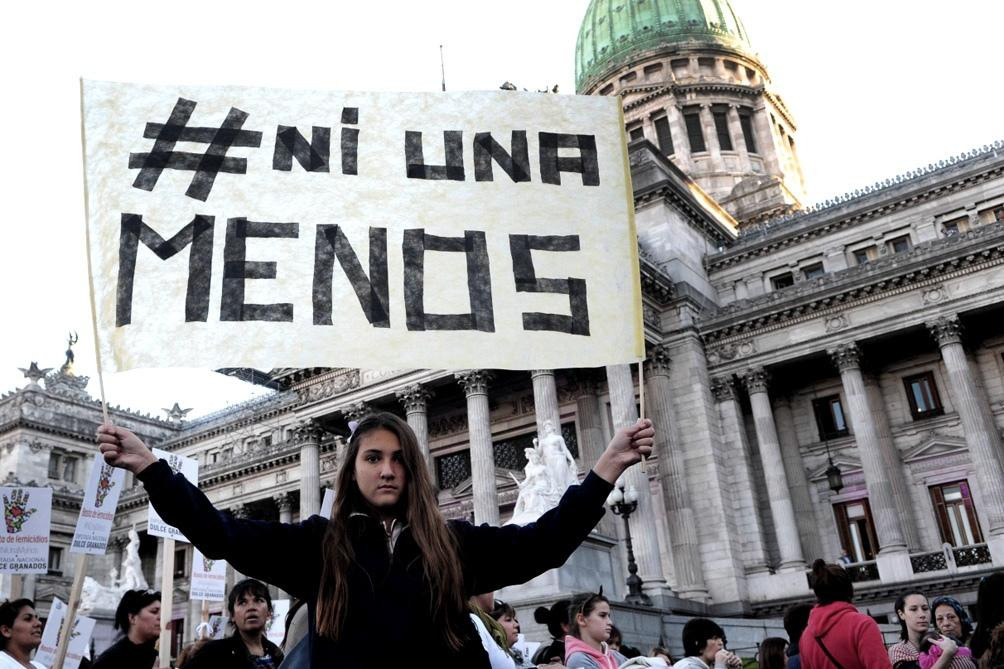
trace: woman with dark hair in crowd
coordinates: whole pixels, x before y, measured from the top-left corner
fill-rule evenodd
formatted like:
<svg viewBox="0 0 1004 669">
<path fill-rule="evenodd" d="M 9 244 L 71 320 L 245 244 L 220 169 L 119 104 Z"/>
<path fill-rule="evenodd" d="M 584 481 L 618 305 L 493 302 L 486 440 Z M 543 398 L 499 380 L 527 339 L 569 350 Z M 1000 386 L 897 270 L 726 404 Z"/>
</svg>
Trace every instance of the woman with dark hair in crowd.
<svg viewBox="0 0 1004 669">
<path fill-rule="evenodd" d="M 693 618 L 684 625 L 682 632 L 682 638 L 685 657 L 673 665 L 673 669 L 737 669 L 742 666 L 741 658 L 726 649 L 727 639 L 724 630 L 715 622 L 706 618 Z"/>
<path fill-rule="evenodd" d="M 979 584 L 976 608 L 977 622 L 976 630 L 970 641 L 970 647 L 975 658 L 980 659 L 990 646 L 991 635 L 996 627 L 1004 622 L 1004 572 L 998 572 L 983 577 Z"/>
<path fill-rule="evenodd" d="M 569 632 L 568 611 L 570 599 L 557 600 L 550 608 L 541 606 L 534 610 L 534 618 L 536 622 L 547 626 L 548 631 L 552 637 L 551 643 L 547 645 L 542 645 L 533 656 L 532 660 L 536 665 L 556 662 L 563 663 L 565 655 L 565 638 Z"/>
<path fill-rule="evenodd" d="M 124 593 L 116 610 L 114 628 L 123 632 L 124 636 L 104 652 L 95 663 L 93 669 L 152 669 L 158 654 L 155 645 L 160 635 L 161 593 L 151 590 L 129 590 Z"/>
<path fill-rule="evenodd" d="M 161 461 L 130 431 L 108 424 L 99 428 L 98 439 L 106 463 L 131 470 L 144 485 L 151 502 L 164 520 L 181 530 L 207 557 L 225 559 L 237 570 L 275 584 L 295 596 L 308 599 L 309 631 L 306 641 L 312 667 L 349 669 L 377 666 L 403 667 L 414 663 L 416 648 L 436 660 L 440 669 L 487 667 L 487 658 L 468 614 L 468 597 L 523 582 L 564 563 L 604 514 L 604 503 L 619 475 L 651 451 L 655 433 L 647 419 L 619 430 L 582 484 L 569 486 L 558 506 L 527 526 L 477 527 L 463 521 L 444 521 L 417 437 L 405 421 L 391 414 L 381 413 L 362 419 L 349 439 L 338 478 L 331 520 L 316 515 L 296 525 L 233 518 L 213 508 L 204 494 Z"/>
<path fill-rule="evenodd" d="M 872 618 L 859 612 L 851 603 L 853 599 L 853 587 L 850 577 L 842 567 L 819 559 L 813 563 L 810 582 L 817 599 L 817 605 L 811 610 L 807 626 L 800 636 L 799 649 L 802 666 L 807 668 L 841 666 L 845 669 L 889 669 L 891 665 L 878 625 Z"/>
<path fill-rule="evenodd" d="M 190 658 L 186 665 L 186 669 L 275 669 L 282 662 L 283 653 L 275 644 L 265 637 L 268 622 L 273 612 L 271 597 L 265 584 L 255 579 L 244 579 L 233 586 L 228 595 L 227 608 L 235 633 L 229 637 L 209 642 Z"/>
<path fill-rule="evenodd" d="M 979 669 L 1004 669 L 1004 623 L 998 625 L 991 631 L 989 647 L 980 659 L 978 665 Z"/>
<path fill-rule="evenodd" d="M 973 627 L 969 616 L 962 604 L 952 597 L 948 596 L 940 596 L 933 600 L 931 607 L 934 617 L 934 624 L 939 633 L 950 637 L 960 646 L 967 645 L 972 635 Z"/>
<path fill-rule="evenodd" d="M 788 641 L 780 637 L 767 637 L 761 643 L 758 652 L 758 669 L 785 669 L 787 662 L 786 650 L 788 645 Z"/>
<path fill-rule="evenodd" d="M 783 618 L 783 625 L 789 640 L 789 644 L 787 652 L 788 660 L 785 669 L 801 669 L 801 663 L 799 646 L 801 637 L 808 623 L 810 613 L 813 608 L 811 604 L 796 604 L 787 609 Z"/>
<path fill-rule="evenodd" d="M 952 638 L 935 633 L 930 635 L 930 610 L 926 596 L 920 593 L 915 592 L 902 595 L 896 600 L 894 607 L 901 629 L 901 641 L 893 645 L 888 651 L 890 661 L 895 669 L 948 669 L 974 669 L 968 651 L 964 656 L 959 653 L 959 647 Z"/>
<path fill-rule="evenodd" d="M 34 603 L 28 599 L 18 599 L 11 601 L 4 601 L 0 606 L 0 659 L 0 669 L 46 669 L 43 665 L 30 659 L 33 653 L 41 643 L 43 626 L 34 608 Z"/>
<path fill-rule="evenodd" d="M 586 593 L 573 599 L 569 607 L 569 635 L 565 641 L 565 664 L 567 669 L 616 669 L 628 659 L 618 652 L 608 648 L 607 644 L 612 630 L 609 601 L 602 594 Z"/>
</svg>

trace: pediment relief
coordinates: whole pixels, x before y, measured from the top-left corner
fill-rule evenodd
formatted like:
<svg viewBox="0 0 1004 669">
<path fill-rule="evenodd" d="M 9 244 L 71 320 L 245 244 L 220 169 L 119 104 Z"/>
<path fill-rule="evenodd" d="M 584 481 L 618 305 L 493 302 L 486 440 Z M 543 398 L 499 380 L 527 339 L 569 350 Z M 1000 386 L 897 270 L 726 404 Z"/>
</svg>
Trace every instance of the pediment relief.
<svg viewBox="0 0 1004 669">
<path fill-rule="evenodd" d="M 906 451 L 903 455 L 903 461 L 907 464 L 926 461 L 937 458 L 943 458 L 947 456 L 965 453 L 968 449 L 964 439 L 959 437 L 940 435 L 931 432 L 917 445 Z"/>
<path fill-rule="evenodd" d="M 863 474 L 863 468 L 859 460 L 843 455 L 839 455 L 833 459 L 833 463 L 839 468 L 843 476 L 847 477 L 854 474 Z M 826 481 L 826 471 L 831 464 L 828 462 L 823 465 L 809 472 L 809 480 L 813 482 Z"/>
<path fill-rule="evenodd" d="M 501 492 L 503 488 L 507 487 L 511 488 L 515 485 L 511 475 L 513 472 L 511 470 L 495 467 L 495 475 L 496 489 Z M 461 498 L 473 494 L 473 481 L 472 477 L 468 477 L 449 490 L 454 498 Z"/>
</svg>

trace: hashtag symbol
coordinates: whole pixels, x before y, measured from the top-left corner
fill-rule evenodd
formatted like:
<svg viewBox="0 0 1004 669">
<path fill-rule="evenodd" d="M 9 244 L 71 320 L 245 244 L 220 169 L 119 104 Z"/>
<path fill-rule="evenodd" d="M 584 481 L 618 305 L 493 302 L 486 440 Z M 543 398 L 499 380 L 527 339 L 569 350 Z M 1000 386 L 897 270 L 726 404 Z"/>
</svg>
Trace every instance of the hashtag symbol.
<svg viewBox="0 0 1004 669">
<path fill-rule="evenodd" d="M 152 192 L 164 168 L 196 172 L 186 192 L 186 196 L 206 202 L 218 173 L 246 174 L 246 159 L 225 156 L 230 147 L 260 147 L 262 132 L 241 129 L 249 114 L 235 108 L 231 108 L 220 128 L 206 127 L 188 127 L 187 124 L 196 106 L 196 101 L 179 98 L 166 124 L 147 122 L 143 138 L 156 140 L 150 153 L 131 153 L 129 157 L 129 169 L 140 169 L 132 187 Z M 204 154 L 174 151 L 177 141 L 209 144 Z"/>
</svg>

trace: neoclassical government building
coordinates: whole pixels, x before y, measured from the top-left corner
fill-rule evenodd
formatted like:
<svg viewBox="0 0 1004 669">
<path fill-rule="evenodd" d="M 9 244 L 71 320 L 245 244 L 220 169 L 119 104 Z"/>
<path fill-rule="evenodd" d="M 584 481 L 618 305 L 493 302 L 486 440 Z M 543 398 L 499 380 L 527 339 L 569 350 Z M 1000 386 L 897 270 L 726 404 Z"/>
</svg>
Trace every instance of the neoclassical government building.
<svg viewBox="0 0 1004 669">
<path fill-rule="evenodd" d="M 908 587 L 972 602 L 979 576 L 1004 566 L 1004 145 L 996 142 L 810 207 L 798 156 L 797 125 L 727 0 L 592 0 L 581 25 L 574 59 L 578 94 L 619 96 L 624 108 L 639 244 L 646 342 L 644 407 L 660 429 L 653 459 L 626 475 L 641 495 L 629 527 L 644 591 L 654 600 L 653 611 L 774 619 L 785 606 L 812 598 L 804 573 L 813 559 L 849 556 L 859 605 L 878 617 L 889 613 L 894 597 Z M 333 484 L 349 421 L 375 409 L 404 415 L 421 439 L 446 517 L 500 524 L 512 513 L 526 448 L 545 420 L 554 421 L 585 474 L 617 427 L 638 417 L 638 367 L 600 369 L 367 371 L 358 369 L 227 370 L 275 389 L 261 399 L 190 422 L 177 412 L 164 419 L 114 409 L 113 418 L 158 446 L 199 460 L 199 484 L 216 504 L 238 516 L 293 521 L 318 511 L 323 489 Z M 0 474 L 8 481 L 48 484 L 56 490 L 50 573 L 27 579 L 24 588 L 44 602 L 55 594 L 65 598 L 71 572 L 67 552 L 101 410 L 81 378 L 65 365 L 0 398 Z M 623 522 L 608 515 L 565 574 L 537 586 L 505 593 L 524 609 L 597 584 L 623 599 L 627 566 Z M 126 530 L 138 527 L 147 579 L 158 584 L 161 543 L 145 534 L 147 502 L 141 487 L 131 487 L 120 499 L 112 550 L 92 571 L 100 576 L 121 558 Z M 174 618 L 191 622 L 199 610 L 187 601 L 188 547 L 178 543 Z"/>
</svg>

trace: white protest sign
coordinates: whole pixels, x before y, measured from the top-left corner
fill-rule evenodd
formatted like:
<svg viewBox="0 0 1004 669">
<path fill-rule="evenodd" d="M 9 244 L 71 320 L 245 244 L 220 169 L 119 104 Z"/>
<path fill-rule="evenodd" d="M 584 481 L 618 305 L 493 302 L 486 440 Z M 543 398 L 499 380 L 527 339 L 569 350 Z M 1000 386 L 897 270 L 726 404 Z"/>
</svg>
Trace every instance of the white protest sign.
<svg viewBox="0 0 1004 669">
<path fill-rule="evenodd" d="M 153 448 L 152 452 L 159 459 L 164 459 L 175 473 L 181 473 L 192 485 L 197 485 L 198 479 L 198 464 L 196 459 Z M 161 518 L 152 505 L 148 505 L 148 534 L 188 542 L 182 533 L 176 528 L 167 524 Z"/>
<path fill-rule="evenodd" d="M 228 622 L 229 622 L 229 617 L 221 614 L 214 614 L 210 616 L 208 623 L 210 629 L 209 638 L 218 640 L 224 638 Z"/>
<path fill-rule="evenodd" d="M 319 515 L 330 520 L 333 507 L 335 494 L 333 489 L 325 487 L 320 508 Z"/>
<path fill-rule="evenodd" d="M 193 547 L 190 590 L 190 599 L 220 602 L 226 600 L 226 584 L 227 564 L 224 560 L 207 558 L 198 549 Z"/>
<path fill-rule="evenodd" d="M 41 642 L 35 656 L 34 660 L 45 666 L 51 666 L 55 659 L 59 643 L 61 630 L 67 607 L 62 601 L 54 597 L 50 609 L 43 632 Z M 89 656 L 89 645 L 91 636 L 96 623 L 95 619 L 79 615 L 74 617 L 70 640 L 63 669 L 76 669 L 79 665 L 82 658 Z"/>
<path fill-rule="evenodd" d="M 81 510 L 70 548 L 70 552 L 101 555 L 105 553 L 116 510 L 118 499 L 124 485 L 125 470 L 106 464 L 101 454 L 96 454 L 93 463 L 81 506 Z"/>
<path fill-rule="evenodd" d="M 291 603 L 290 599 L 273 599 L 273 612 L 266 631 L 266 637 L 276 645 L 280 645 L 285 635 L 285 619 L 290 607 Z"/>
<path fill-rule="evenodd" d="M 0 496 L 2 496 L 4 520 L 3 527 L 4 531 L 0 539 L 0 573 L 23 574 L 44 573 L 48 571 L 48 555 L 52 497 L 52 490 L 48 488 L 16 487 L 0 487 Z"/>
<path fill-rule="evenodd" d="M 615 96 L 572 96 L 514 92 L 400 93 L 312 91 L 230 87 L 160 86 L 84 81 L 82 91 L 91 280 L 105 371 L 164 366 L 432 368 L 444 369 L 592 367 L 636 361 L 643 357 L 637 241 L 620 99 Z"/>
</svg>

